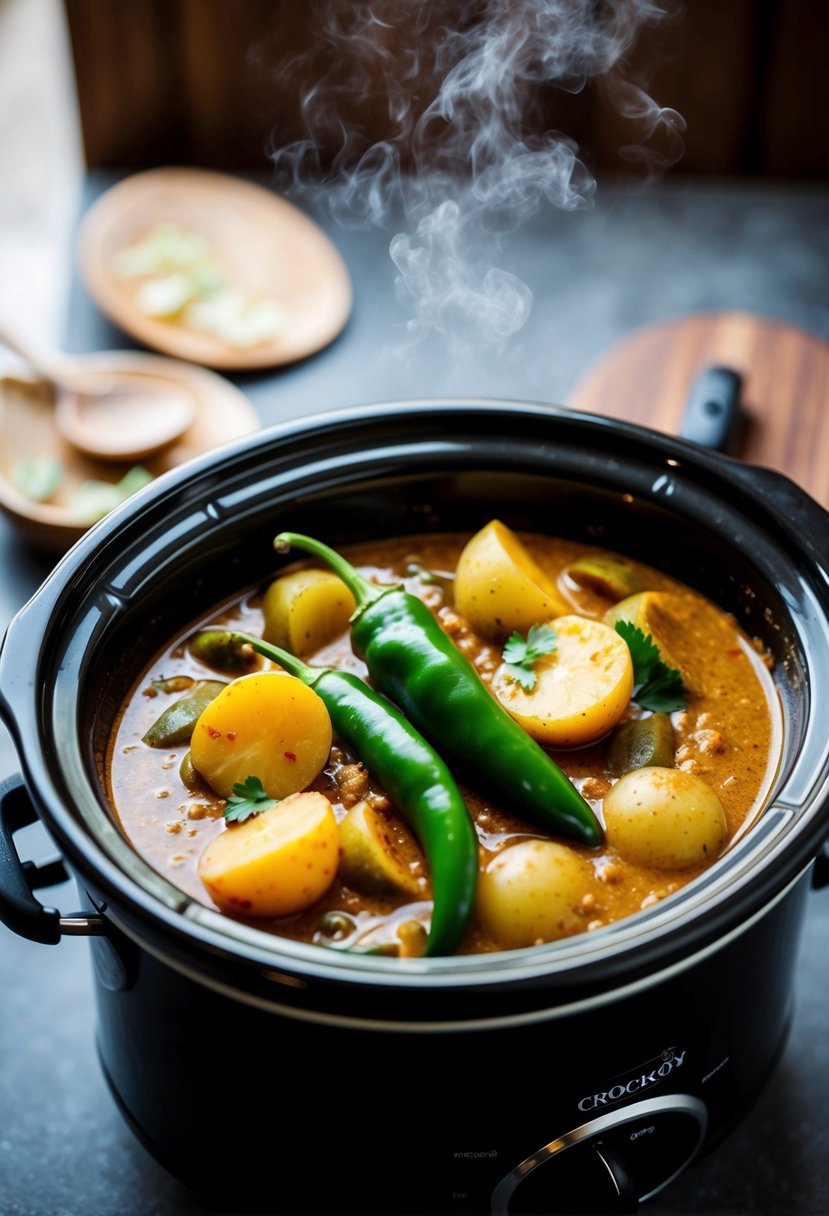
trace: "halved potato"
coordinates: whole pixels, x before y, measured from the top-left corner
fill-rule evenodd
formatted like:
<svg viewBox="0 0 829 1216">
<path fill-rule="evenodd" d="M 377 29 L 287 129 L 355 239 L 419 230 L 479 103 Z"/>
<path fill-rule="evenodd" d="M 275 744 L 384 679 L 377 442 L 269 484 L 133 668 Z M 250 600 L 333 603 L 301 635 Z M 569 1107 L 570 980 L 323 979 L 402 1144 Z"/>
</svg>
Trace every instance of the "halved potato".
<svg viewBox="0 0 829 1216">
<path fill-rule="evenodd" d="M 385 894 L 400 892 L 419 898 L 428 898 L 428 884 L 421 875 L 425 867 L 412 867 L 411 861 L 423 861 L 420 851 L 414 839 L 404 826 L 395 822 L 365 801 L 360 801 L 352 807 L 340 824 L 340 873 L 344 882 L 355 890 L 370 894 Z"/>
<path fill-rule="evenodd" d="M 502 850 L 479 876 L 476 901 L 476 915 L 483 928 L 502 946 L 510 949 L 558 939 L 583 930 L 587 924 L 579 912 L 583 898 L 590 890 L 593 874 L 592 867 L 576 853 L 562 844 L 546 840 L 534 839 L 517 843 Z"/>
<path fill-rule="evenodd" d="M 254 917 L 279 917 L 294 914 L 313 904 L 328 890 L 337 873 L 339 834 L 332 806 L 322 794 L 307 791 L 292 796 L 238 825 L 229 827 L 209 843 L 199 861 L 199 875 L 214 902 L 223 910 Z"/>
<path fill-rule="evenodd" d="M 681 598 L 666 592 L 644 591 L 625 598 L 606 611 L 604 618 L 605 623 L 614 628 L 617 621 L 629 621 L 637 627 L 646 635 L 650 635 L 659 650 L 662 662 L 683 672 L 683 682 L 687 684 L 686 671 L 676 656 L 675 649 L 682 648 L 683 636 L 688 633 L 687 610 Z"/>
<path fill-rule="evenodd" d="M 349 619 L 356 606 L 352 593 L 336 575 L 328 571 L 312 569 L 285 575 L 274 581 L 266 591 L 263 604 L 265 640 L 283 648 L 300 657 L 308 656 L 332 641 L 347 629 Z"/>
<path fill-rule="evenodd" d="M 492 687 L 498 698 L 514 719 L 535 738 L 552 746 L 565 748 L 582 746 L 607 734 L 622 717 L 628 705 L 633 686 L 632 663 L 627 645 L 616 632 L 600 622 L 568 614 L 550 622 L 558 638 L 556 651 L 539 659 L 533 666 L 537 684 L 528 692 L 511 677 L 505 663 L 496 671 Z"/>
<path fill-rule="evenodd" d="M 251 674 L 233 681 L 206 707 L 197 722 L 191 740 L 192 765 L 219 795 L 228 799 L 236 782 L 244 782 L 251 774 L 258 777 L 270 798 L 282 798 L 306 788 L 320 772 L 329 755 L 332 739 L 332 728 L 325 705 L 316 693 L 295 677 L 274 671 Z"/>
<path fill-rule="evenodd" d="M 728 831 L 725 813 L 715 792 L 698 776 L 678 769 L 653 766 L 635 770 L 620 778 L 604 798 L 603 807 L 608 842 L 625 858 L 634 863 L 661 869 L 683 869 L 707 863 L 715 858 L 725 843 Z"/>
<path fill-rule="evenodd" d="M 475 535 L 467 544 L 461 554 L 456 571 L 455 586 L 455 606 L 475 632 L 486 638 L 505 638 L 515 630 L 525 633 L 531 625 L 546 621 L 567 611 L 567 606 L 553 582 L 548 578 L 516 535 L 500 521 L 494 520 Z"/>
</svg>

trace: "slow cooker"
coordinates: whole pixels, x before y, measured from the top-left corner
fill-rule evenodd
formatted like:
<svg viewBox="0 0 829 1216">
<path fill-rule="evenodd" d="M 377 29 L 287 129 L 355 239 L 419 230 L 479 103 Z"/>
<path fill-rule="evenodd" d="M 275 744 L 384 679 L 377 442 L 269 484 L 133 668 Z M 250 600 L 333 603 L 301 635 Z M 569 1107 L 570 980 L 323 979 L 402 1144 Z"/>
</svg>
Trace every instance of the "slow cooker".
<svg viewBox="0 0 829 1216">
<path fill-rule="evenodd" d="M 248 1202 L 272 1211 L 526 1212 L 635 1211 L 726 1131 L 761 1090 L 786 1040 L 797 939 L 810 886 L 826 878 L 820 853 L 829 832 L 829 740 L 814 695 L 829 682 L 829 537 L 826 513 L 788 480 L 665 436 L 595 416 L 523 403 L 453 401 L 401 403 L 316 415 L 255 434 L 166 474 L 105 519 L 75 546 L 10 625 L 0 657 L 0 709 L 16 740 L 23 777 L 1 792 L 0 915 L 17 933 L 45 943 L 72 932 L 90 935 L 98 1013 L 97 1042 L 102 1068 L 124 1115 L 147 1148 L 178 1177 L 237 1211 Z M 550 532 L 629 553 L 682 579 L 732 612 L 772 653 L 784 724 L 782 759 L 769 803 L 757 821 L 703 876 L 655 906 L 589 935 L 487 956 L 407 960 L 351 955 L 273 937 L 193 902 L 138 858 L 113 821 L 102 776 L 106 739 L 120 702 L 140 670 L 168 637 L 230 593 L 271 577 L 279 562 L 270 539 L 288 526 L 336 543 L 435 530 L 475 530 L 495 515 L 517 530 Z M 83 907 L 68 914 L 43 905 L 32 892 L 57 877 L 19 859 L 12 834 L 37 816 L 47 826 L 77 882 Z"/>
</svg>

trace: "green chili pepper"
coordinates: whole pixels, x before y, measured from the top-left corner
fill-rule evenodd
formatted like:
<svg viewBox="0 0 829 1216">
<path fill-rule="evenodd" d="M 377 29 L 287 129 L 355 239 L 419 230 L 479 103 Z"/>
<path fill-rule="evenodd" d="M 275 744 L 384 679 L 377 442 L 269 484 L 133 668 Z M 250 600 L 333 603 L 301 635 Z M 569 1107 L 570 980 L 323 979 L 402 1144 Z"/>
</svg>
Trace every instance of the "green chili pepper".
<svg viewBox="0 0 829 1216">
<path fill-rule="evenodd" d="M 356 653 L 365 660 L 372 679 L 403 711 L 412 724 L 450 760 L 462 765 L 469 782 L 499 800 L 502 806 L 544 828 L 593 848 L 603 843 L 602 827 L 588 804 L 548 754 L 511 718 L 482 682 L 474 667 L 449 639 L 425 604 L 399 586 L 374 586 L 331 548 L 309 537 L 286 532 L 274 538 L 278 550 L 295 547 L 311 553 L 329 565 L 353 593 L 357 606 L 351 618 L 351 638 Z"/>
<path fill-rule="evenodd" d="M 472 910 L 478 871 L 478 846 L 476 832 L 465 803 L 446 765 L 396 708 L 353 674 L 326 668 L 311 668 L 286 651 L 246 633 L 232 631 L 231 638 L 249 645 L 315 690 L 326 706 L 335 733 L 367 767 L 418 837 L 426 856 L 432 881 L 433 913 L 425 953 L 430 956 L 452 954 L 461 939 Z"/>
</svg>

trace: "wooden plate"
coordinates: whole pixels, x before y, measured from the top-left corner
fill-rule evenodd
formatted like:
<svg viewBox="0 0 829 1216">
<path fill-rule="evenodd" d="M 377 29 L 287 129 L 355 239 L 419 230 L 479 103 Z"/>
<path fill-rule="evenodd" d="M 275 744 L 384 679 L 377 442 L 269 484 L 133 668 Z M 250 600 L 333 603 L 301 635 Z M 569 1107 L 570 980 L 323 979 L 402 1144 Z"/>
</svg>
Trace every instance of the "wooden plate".
<svg viewBox="0 0 829 1216">
<path fill-rule="evenodd" d="M 78 522 L 68 505 L 74 493 L 87 480 L 118 482 L 130 466 L 94 460 L 70 446 L 54 427 L 54 402 L 51 390 L 43 381 L 0 378 L 0 508 L 20 534 L 36 547 L 53 552 L 63 552 L 80 537 L 89 525 Z M 193 425 L 173 444 L 139 463 L 155 477 L 195 455 L 256 429 L 260 421 L 244 394 L 223 378 L 207 370 L 162 357 L 134 352 L 103 352 L 71 359 L 71 366 L 88 371 L 111 372 L 121 370 L 156 374 L 176 381 L 191 393 L 197 405 Z M 24 495 L 14 484 L 13 471 L 18 462 L 30 456 L 55 456 L 63 467 L 63 480 L 51 501 L 40 504 Z"/>
<path fill-rule="evenodd" d="M 735 454 L 749 462 L 783 471 L 824 506 L 829 506 L 829 342 L 783 322 L 738 311 L 687 316 L 642 327 L 622 339 L 587 370 L 568 396 L 567 404 L 575 408 L 604 414 L 677 434 L 692 387 L 702 372 L 712 365 L 727 365 L 743 375 L 743 421 Z"/>
<path fill-rule="evenodd" d="M 81 227 L 78 243 L 79 271 L 91 296 L 110 319 L 141 343 L 172 356 L 219 369 L 242 370 L 280 365 L 311 355 L 330 343 L 344 327 L 351 309 L 352 291 L 344 261 L 326 235 L 302 212 L 264 187 L 224 174 L 189 168 L 162 168 L 131 176 L 110 189 L 91 207 Z M 187 327 L 182 321 L 150 317 L 135 305 L 136 280 L 123 278 L 115 269 L 116 257 L 161 224 L 171 224 L 202 238 L 221 272 L 222 280 L 251 298 L 273 301 L 285 313 L 281 333 L 254 346 L 236 347 L 212 334 Z"/>
</svg>

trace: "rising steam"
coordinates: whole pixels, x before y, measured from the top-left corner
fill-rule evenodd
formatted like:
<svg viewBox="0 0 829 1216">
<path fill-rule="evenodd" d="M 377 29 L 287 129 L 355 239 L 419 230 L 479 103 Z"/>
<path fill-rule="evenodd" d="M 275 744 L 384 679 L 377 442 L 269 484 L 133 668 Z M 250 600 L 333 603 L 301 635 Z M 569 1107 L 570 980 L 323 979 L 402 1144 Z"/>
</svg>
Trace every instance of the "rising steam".
<svg viewBox="0 0 829 1216">
<path fill-rule="evenodd" d="M 299 82 L 303 138 L 271 152 L 282 186 L 298 194 L 316 191 L 342 225 L 387 225 L 393 216 L 402 223 L 390 246 L 399 297 L 409 307 L 412 337 L 438 331 L 456 342 L 469 325 L 489 340 L 503 341 L 523 326 L 533 303 L 529 286 L 495 264 L 502 237 L 547 205 L 570 211 L 591 205 L 596 185 L 570 138 L 554 130 L 540 131 L 539 115 L 555 89 L 576 93 L 593 77 L 601 78 L 608 103 L 633 122 L 638 142 L 624 152 L 659 167 L 680 156 L 683 121 L 675 111 L 658 107 L 642 88 L 625 79 L 621 67 L 640 30 L 665 18 L 665 5 L 648 0 L 440 0 L 373 0 L 372 4 L 332 0 L 319 6 L 314 49 L 279 70 L 283 81 Z"/>
</svg>

